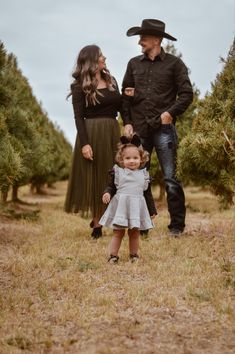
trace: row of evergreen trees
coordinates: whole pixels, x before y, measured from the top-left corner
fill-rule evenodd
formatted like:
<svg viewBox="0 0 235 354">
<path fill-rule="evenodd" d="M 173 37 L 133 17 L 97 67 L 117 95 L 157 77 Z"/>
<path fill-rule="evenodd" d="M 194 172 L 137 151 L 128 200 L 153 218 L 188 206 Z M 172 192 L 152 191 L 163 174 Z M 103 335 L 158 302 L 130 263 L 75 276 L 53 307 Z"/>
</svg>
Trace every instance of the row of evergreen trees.
<svg viewBox="0 0 235 354">
<path fill-rule="evenodd" d="M 177 173 L 179 178 L 186 184 L 192 183 L 209 189 L 218 196 L 222 207 L 227 207 L 232 204 L 235 191 L 235 42 L 234 42 L 228 55 L 227 60 L 222 59 L 224 66 L 222 72 L 218 75 L 211 89 L 211 94 L 207 94 L 205 98 L 201 100 L 199 98 L 200 91 L 193 85 L 194 96 L 194 100 L 185 113 L 178 117 L 176 125 L 179 139 L 178 159 L 177 163 L 178 169 Z M 154 183 L 160 185 L 160 194 L 159 199 L 162 199 L 165 193 L 163 177 L 155 155 L 152 160 L 151 175 L 154 175 Z M 170 44 L 163 48 L 168 52 L 181 58 L 181 54 L 177 52 L 174 46 Z"/>
<path fill-rule="evenodd" d="M 56 181 L 66 179 L 69 173 L 69 168 L 71 156 L 71 146 L 64 136 L 63 132 L 54 124 L 49 119 L 46 113 L 34 95 L 28 81 L 23 75 L 17 64 L 16 56 L 7 53 L 2 42 L 0 42 L 0 182 L 1 202 L 6 201 L 11 186 L 12 188 L 12 199 L 17 201 L 18 195 L 18 188 L 23 185 L 30 184 L 38 190 L 46 183 L 51 184 Z"/>
<path fill-rule="evenodd" d="M 223 59 L 224 65 L 222 72 L 218 74 L 209 94 L 200 102 L 197 108 L 197 113 L 191 128 L 181 142 L 178 153 L 178 175 L 185 180 L 190 181 L 198 185 L 208 187 L 219 197 L 222 206 L 227 207 L 233 203 L 233 198 L 235 190 L 235 40 L 225 61 Z"/>
</svg>

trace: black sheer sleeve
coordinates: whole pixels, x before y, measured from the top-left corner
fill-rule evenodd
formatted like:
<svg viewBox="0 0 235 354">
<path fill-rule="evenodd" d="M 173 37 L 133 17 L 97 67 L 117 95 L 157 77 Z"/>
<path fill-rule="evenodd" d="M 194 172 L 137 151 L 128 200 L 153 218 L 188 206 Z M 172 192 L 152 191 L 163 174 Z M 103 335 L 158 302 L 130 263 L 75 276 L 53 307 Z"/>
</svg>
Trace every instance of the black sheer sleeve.
<svg viewBox="0 0 235 354">
<path fill-rule="evenodd" d="M 111 195 L 111 199 L 116 193 L 117 189 L 114 182 L 115 175 L 114 170 L 110 170 L 109 173 L 109 180 L 108 184 L 103 193 L 103 194 L 108 193 Z"/>
<path fill-rule="evenodd" d="M 151 189 L 151 181 L 148 186 L 148 188 L 145 192 L 144 190 L 144 195 L 148 209 L 150 216 L 155 215 L 157 215 L 157 211 L 153 197 Z"/>
<path fill-rule="evenodd" d="M 89 144 L 87 134 L 84 118 L 85 118 L 85 96 L 80 86 L 78 85 L 72 84 L 71 87 L 72 97 L 72 101 L 74 113 L 75 122 L 77 130 L 80 140 L 81 147 L 82 147 L 87 144 Z"/>
</svg>

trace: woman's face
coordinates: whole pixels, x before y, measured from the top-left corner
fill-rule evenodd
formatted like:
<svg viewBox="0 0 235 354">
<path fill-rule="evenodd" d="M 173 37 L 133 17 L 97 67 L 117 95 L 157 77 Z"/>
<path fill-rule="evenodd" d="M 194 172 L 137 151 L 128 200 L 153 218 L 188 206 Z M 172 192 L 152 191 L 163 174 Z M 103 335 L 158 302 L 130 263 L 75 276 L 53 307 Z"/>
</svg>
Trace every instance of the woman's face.
<svg viewBox="0 0 235 354">
<path fill-rule="evenodd" d="M 101 71 L 106 68 L 106 62 L 105 64 L 106 58 L 102 53 L 100 50 L 98 62 L 98 67 L 99 71 Z"/>
</svg>

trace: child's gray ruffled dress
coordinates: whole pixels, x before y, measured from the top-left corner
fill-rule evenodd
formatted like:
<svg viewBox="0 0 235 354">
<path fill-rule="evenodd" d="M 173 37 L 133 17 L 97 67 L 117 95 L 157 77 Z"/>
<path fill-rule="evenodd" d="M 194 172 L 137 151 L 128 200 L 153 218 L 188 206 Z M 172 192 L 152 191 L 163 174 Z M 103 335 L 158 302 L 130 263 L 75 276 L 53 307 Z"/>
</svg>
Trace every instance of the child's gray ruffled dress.
<svg viewBox="0 0 235 354">
<path fill-rule="evenodd" d="M 148 187 L 150 181 L 149 174 L 145 169 L 135 170 L 131 170 L 127 168 L 121 168 L 115 164 L 114 169 L 115 176 L 114 181 L 117 191 L 111 200 L 105 212 L 98 223 L 101 225 L 115 229 L 124 228 L 137 228 L 141 230 L 145 230 L 153 228 L 153 224 L 151 219 L 143 193 Z"/>
</svg>

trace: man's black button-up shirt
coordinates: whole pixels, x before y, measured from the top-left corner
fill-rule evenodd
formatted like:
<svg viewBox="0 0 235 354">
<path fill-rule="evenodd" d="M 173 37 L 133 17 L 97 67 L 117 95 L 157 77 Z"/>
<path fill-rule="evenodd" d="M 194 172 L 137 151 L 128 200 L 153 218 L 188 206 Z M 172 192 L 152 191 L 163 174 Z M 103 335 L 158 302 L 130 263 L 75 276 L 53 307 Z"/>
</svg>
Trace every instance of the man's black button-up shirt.
<svg viewBox="0 0 235 354">
<path fill-rule="evenodd" d="M 123 117 L 124 124 L 132 124 L 134 127 L 134 131 L 138 133 L 141 137 L 147 137 L 150 131 L 158 129 L 161 124 L 160 115 L 167 110 L 172 116 L 175 123 L 176 117 L 185 111 L 193 99 L 193 92 L 191 83 L 188 76 L 188 72 L 187 68 L 181 59 L 171 54 L 165 53 L 162 47 L 160 54 L 153 60 L 149 59 L 146 55 L 136 56 L 129 61 L 122 85 L 123 95 Z M 135 87 L 134 97 L 129 97 L 124 94 L 125 87 Z"/>
</svg>

